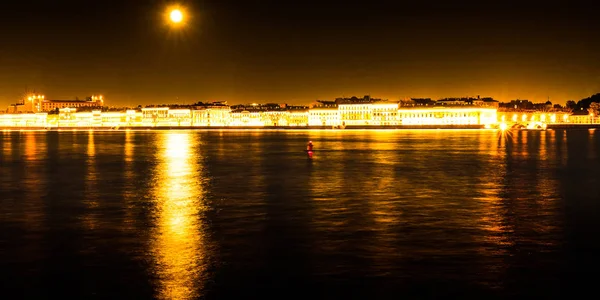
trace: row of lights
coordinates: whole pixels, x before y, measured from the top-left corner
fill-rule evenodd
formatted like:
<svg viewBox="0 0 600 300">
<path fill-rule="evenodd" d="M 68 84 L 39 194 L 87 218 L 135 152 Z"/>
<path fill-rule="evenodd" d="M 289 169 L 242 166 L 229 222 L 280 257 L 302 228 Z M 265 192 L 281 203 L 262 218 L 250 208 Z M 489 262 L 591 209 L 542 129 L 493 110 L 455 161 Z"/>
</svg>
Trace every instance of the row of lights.
<svg viewBox="0 0 600 300">
<path fill-rule="evenodd" d="M 38 100 L 42 100 L 46 97 L 43 95 L 31 95 L 33 96 L 29 96 L 28 99 L 29 101 Z M 93 99 L 91 100 L 98 100 L 103 101 L 103 96 L 101 95 L 94 95 L 90 97 Z"/>
<path fill-rule="evenodd" d="M 512 119 L 513 122 L 517 122 L 518 120 L 518 116 L 517 114 L 513 114 Z M 556 116 L 557 115 L 553 114 L 551 115 L 550 116 L 551 122 L 555 122 L 556 120 Z M 544 114 L 540 115 L 540 121 L 546 121 L 546 116 L 547 115 Z M 523 114 L 521 119 L 523 120 L 521 121 L 527 121 L 528 117 L 526 114 Z M 535 115 L 531 115 L 530 121 L 535 121 L 536 117 Z M 568 115 L 564 113 L 563 117 L 564 121 L 568 119 Z M 502 122 L 506 121 L 506 117 L 504 114 L 501 118 Z M 592 114 L 591 114 L 592 116 L 594 115 Z"/>
<path fill-rule="evenodd" d="M 31 95 L 33 96 L 29 96 L 28 99 L 29 101 L 38 100 L 43 100 L 45 96 L 43 95 Z"/>
</svg>

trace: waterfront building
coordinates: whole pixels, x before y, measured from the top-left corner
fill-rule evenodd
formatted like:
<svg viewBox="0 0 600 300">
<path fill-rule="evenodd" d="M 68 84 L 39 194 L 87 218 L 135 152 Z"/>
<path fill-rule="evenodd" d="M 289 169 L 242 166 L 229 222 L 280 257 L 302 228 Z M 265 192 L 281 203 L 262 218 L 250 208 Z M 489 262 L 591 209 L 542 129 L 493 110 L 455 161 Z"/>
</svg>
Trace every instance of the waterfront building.
<svg viewBox="0 0 600 300">
<path fill-rule="evenodd" d="M 371 105 L 372 113 L 372 121 L 373 119 L 372 125 L 399 125 L 398 115 L 399 103 L 387 102 L 376 102 Z"/>
<path fill-rule="evenodd" d="M 569 117 L 569 122 L 575 124 L 590 124 L 595 123 L 595 118 L 594 114 L 583 110 L 577 110 Z"/>
<path fill-rule="evenodd" d="M 408 109 L 403 108 L 398 110 L 398 114 L 399 120 L 402 125 L 481 125 L 490 126 L 497 123 L 497 109 L 480 107 L 454 107 L 448 108 L 439 106 L 437 107 L 412 108 Z"/>
<path fill-rule="evenodd" d="M 59 127 L 73 127 L 77 125 L 76 116 L 75 117 L 76 109 L 68 108 L 60 108 L 59 111 L 58 115 L 56 119 L 56 126 Z"/>
<path fill-rule="evenodd" d="M 288 117 L 289 113 L 288 111 L 278 110 L 274 110 L 272 111 L 266 111 L 262 113 L 263 121 L 264 126 L 287 126 L 288 122 Z"/>
<path fill-rule="evenodd" d="M 232 111 L 230 115 L 231 117 L 231 121 L 230 126 L 264 126 L 264 123 L 261 112 L 257 111 L 249 111 L 245 110 L 243 111 Z"/>
<path fill-rule="evenodd" d="M 107 127 L 116 127 L 125 125 L 126 123 L 127 118 L 126 113 L 122 112 L 113 111 L 109 111 L 107 112 L 102 112 L 101 115 L 101 122 L 100 126 Z"/>
<path fill-rule="evenodd" d="M 287 124 L 289 126 L 307 126 L 309 122 L 309 109 L 307 108 L 293 108 L 288 111 L 288 114 L 287 119 L 288 117 Z"/>
<path fill-rule="evenodd" d="M 362 98 L 353 97 L 349 98 L 339 98 L 335 100 L 338 105 L 338 107 L 341 125 L 345 126 L 348 125 L 374 125 L 373 118 L 373 105 L 376 103 L 384 103 L 389 104 L 389 102 L 378 99 L 371 98 L 371 97 L 367 95 Z M 397 109 L 398 105 L 399 104 L 395 103 Z M 378 121 L 382 121 L 380 117 Z M 385 107 L 385 105 L 380 107 Z"/>
<path fill-rule="evenodd" d="M 430 99 L 432 98 L 412 98 L 409 100 L 403 100 L 400 102 L 400 106 L 414 107 L 415 106 L 433 106 L 436 102 L 437 101 Z"/>
<path fill-rule="evenodd" d="M 471 100 L 475 100 L 477 99 L 459 98 L 443 98 L 445 99 L 440 99 L 435 102 L 435 105 L 450 106 L 461 106 L 468 105 L 472 104 L 468 101 Z"/>
<path fill-rule="evenodd" d="M 347 103 L 345 104 L 339 104 L 338 107 L 341 125 L 372 125 L 371 121 L 372 119 L 372 103 Z"/>
<path fill-rule="evenodd" d="M 6 112 L 10 114 L 27 113 L 34 113 L 35 111 L 33 107 L 32 103 L 28 103 L 27 102 L 23 103 L 18 103 L 9 105 L 7 110 Z"/>
<path fill-rule="evenodd" d="M 177 109 L 167 109 L 167 120 L 169 121 L 159 124 L 159 126 L 163 125 L 172 126 L 192 126 L 192 116 L 191 109 L 175 108 Z"/>
<path fill-rule="evenodd" d="M 46 127 L 48 118 L 47 113 L 22 113 L 18 114 L 0 114 L 0 127 Z"/>
<path fill-rule="evenodd" d="M 308 125 L 313 126 L 336 126 L 340 125 L 339 111 L 337 107 L 314 107 L 309 110 L 308 119 Z"/>
<path fill-rule="evenodd" d="M 10 113 L 35 113 L 41 111 L 40 104 L 44 100 L 45 96 L 38 94 L 28 94 L 27 96 L 23 97 L 19 103 L 9 105 L 7 112 Z"/>
<path fill-rule="evenodd" d="M 143 118 L 143 114 L 141 111 L 135 110 L 126 110 L 125 117 L 125 122 L 126 126 L 137 126 L 141 125 Z M 100 114 L 100 112 L 97 113 Z"/>
<path fill-rule="evenodd" d="M 480 101 L 478 101 L 474 103 L 474 104 L 487 107 L 498 108 L 499 106 L 499 101 L 492 99 L 494 98 L 489 97 L 485 97 L 480 99 L 482 100 Z"/>
<path fill-rule="evenodd" d="M 472 97 L 450 98 L 445 98 L 434 101 L 430 101 L 431 106 L 469 106 L 486 107 L 490 107 L 499 108 L 499 101 L 495 100 L 490 97 L 485 97 L 481 98 L 479 95 L 476 97 Z"/>
<path fill-rule="evenodd" d="M 74 120 L 75 126 L 84 127 L 91 127 L 95 125 L 97 126 L 101 126 L 101 121 L 100 124 L 95 124 L 94 121 L 94 114 L 93 110 L 88 112 L 78 112 L 74 114 Z M 97 114 L 97 116 L 102 116 L 99 114 Z"/>
<path fill-rule="evenodd" d="M 91 126 L 102 126 L 102 111 L 100 110 L 92 110 L 91 113 Z"/>
<path fill-rule="evenodd" d="M 570 123 L 572 120 L 571 113 L 567 112 L 551 112 L 529 111 L 498 111 L 497 114 L 499 123 L 513 124 L 518 123 L 522 124 L 526 124 L 530 122 L 540 122 L 549 124 L 564 123 Z"/>
<path fill-rule="evenodd" d="M 219 103 L 212 103 L 214 104 L 209 104 L 197 106 L 192 111 L 192 126 L 228 126 L 230 122 L 230 107 L 225 104 Z"/>
<path fill-rule="evenodd" d="M 309 107 L 313 107 L 312 108 L 318 107 L 333 108 L 337 108 L 338 104 L 337 101 L 318 100 Z"/>
<path fill-rule="evenodd" d="M 91 96 L 86 98 L 86 100 L 53 100 L 45 99 L 43 95 L 41 99 L 39 97 L 31 100 L 34 106 L 33 111 L 44 111 L 46 112 L 58 109 L 67 108 L 97 107 L 102 107 L 104 104 L 104 99 L 102 95 L 98 96 Z"/>
<path fill-rule="evenodd" d="M 546 111 L 553 104 L 545 102 L 543 110 L 525 108 L 531 106 L 529 101 L 518 101 L 524 108 L 506 107 L 497 108 L 498 102 L 490 98 L 448 98 L 435 101 L 428 99 L 414 99 L 396 102 L 366 97 L 339 98 L 334 101 L 326 101 L 320 100 L 311 108 L 303 106 L 289 106 L 285 104 L 254 104 L 230 106 L 223 102 L 201 103 L 190 105 L 153 106 L 137 109 L 113 109 L 109 111 L 87 107 L 65 107 L 52 110 L 47 113 L 25 112 L 37 101 L 45 97 L 38 95 L 27 106 L 26 102 L 18 105 L 24 107 L 21 113 L 0 114 L 0 127 L 80 127 L 161 126 L 175 127 L 180 126 L 200 127 L 219 126 L 250 126 L 255 127 L 270 126 L 321 126 L 345 128 L 347 126 L 366 126 L 370 127 L 404 125 L 442 125 L 482 125 L 486 127 L 502 124 L 512 127 L 523 127 L 532 125 L 537 128 L 541 124 L 571 123 L 576 124 L 588 124 L 596 122 L 593 110 L 565 111 L 556 108 Z"/>
<path fill-rule="evenodd" d="M 169 107 L 146 107 L 142 109 L 142 124 L 145 126 L 156 126 L 165 125 L 169 123 L 168 116 Z"/>
</svg>

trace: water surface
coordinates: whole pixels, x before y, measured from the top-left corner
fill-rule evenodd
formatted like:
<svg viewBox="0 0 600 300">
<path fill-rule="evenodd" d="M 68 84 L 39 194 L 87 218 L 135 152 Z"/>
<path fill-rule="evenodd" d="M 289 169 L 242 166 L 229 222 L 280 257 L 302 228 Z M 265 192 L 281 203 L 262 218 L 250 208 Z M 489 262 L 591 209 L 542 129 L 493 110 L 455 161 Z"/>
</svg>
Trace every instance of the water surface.
<svg viewBox="0 0 600 300">
<path fill-rule="evenodd" d="M 583 287 L 590 267 L 597 263 L 599 219 L 600 132 L 584 130 L 515 131 L 504 134 L 489 130 L 291 131 L 126 131 L 0 132 L 0 280 L 9 293 L 20 298 L 217 298 L 286 297 L 386 299 L 463 296 L 494 296 L 553 297 L 570 295 Z M 308 140 L 315 142 L 314 160 L 308 160 L 304 151 Z"/>
</svg>

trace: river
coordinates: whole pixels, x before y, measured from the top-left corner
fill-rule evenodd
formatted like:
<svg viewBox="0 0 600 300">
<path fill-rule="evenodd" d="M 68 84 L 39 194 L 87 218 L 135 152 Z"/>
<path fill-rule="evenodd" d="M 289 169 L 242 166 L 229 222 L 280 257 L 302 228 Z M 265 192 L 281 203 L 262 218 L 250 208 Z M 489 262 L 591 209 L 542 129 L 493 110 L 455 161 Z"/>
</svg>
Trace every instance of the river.
<svg viewBox="0 0 600 300">
<path fill-rule="evenodd" d="M 173 130 L 169 131 L 0 131 L 0 276 L 5 292 L 20 298 L 115 298 L 204 299 L 280 297 L 284 298 L 385 299 L 447 297 L 565 297 L 584 287 L 588 267 L 598 263 L 600 223 L 600 130 L 497 131 L 491 130 L 316 130 L 275 131 L 245 130 L 199 131 Z M 309 139 L 316 145 L 313 160 L 308 160 L 304 150 Z"/>
</svg>

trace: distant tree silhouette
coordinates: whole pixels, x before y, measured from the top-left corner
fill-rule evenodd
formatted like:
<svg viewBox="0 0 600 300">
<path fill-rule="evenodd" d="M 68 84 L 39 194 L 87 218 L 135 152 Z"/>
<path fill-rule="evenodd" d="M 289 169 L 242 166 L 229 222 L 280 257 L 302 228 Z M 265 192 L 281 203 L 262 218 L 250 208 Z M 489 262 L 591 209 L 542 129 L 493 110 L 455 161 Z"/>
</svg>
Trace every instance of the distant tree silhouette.
<svg viewBox="0 0 600 300">
<path fill-rule="evenodd" d="M 600 103 L 600 93 L 598 93 L 591 96 L 592 97 L 585 98 L 577 102 L 577 108 L 581 108 L 585 109 L 589 108 L 592 103 Z"/>
<path fill-rule="evenodd" d="M 588 110 L 591 114 L 592 113 L 597 117 L 600 113 L 600 102 L 593 102 L 590 104 L 590 108 L 589 106 Z"/>
<path fill-rule="evenodd" d="M 577 103 L 573 100 L 568 100 L 566 103 L 566 108 L 573 110 L 577 108 Z"/>
</svg>

